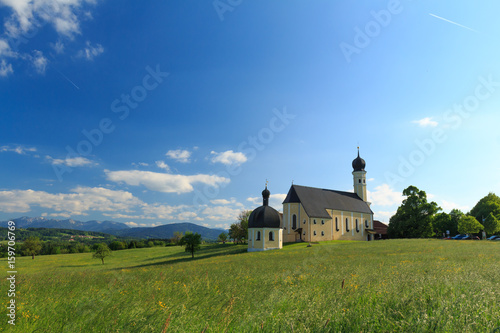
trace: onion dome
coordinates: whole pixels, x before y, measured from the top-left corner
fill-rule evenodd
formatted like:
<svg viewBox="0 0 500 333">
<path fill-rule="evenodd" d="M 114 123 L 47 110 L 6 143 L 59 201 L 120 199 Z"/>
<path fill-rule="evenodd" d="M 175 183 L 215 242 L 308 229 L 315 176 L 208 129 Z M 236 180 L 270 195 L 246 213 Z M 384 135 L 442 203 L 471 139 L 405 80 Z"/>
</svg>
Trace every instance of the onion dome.
<svg viewBox="0 0 500 333">
<path fill-rule="evenodd" d="M 270 195 L 270 191 L 268 190 L 266 184 L 266 188 L 262 191 L 263 201 L 263 205 L 255 209 L 250 215 L 248 221 L 248 228 L 281 228 L 281 220 L 279 212 L 273 208 L 268 205 Z"/>
<path fill-rule="evenodd" d="M 364 167 L 365 169 L 366 164 L 364 160 L 365 159 L 360 158 L 359 151 L 359 146 L 358 148 L 358 154 L 357 158 L 353 160 L 352 165 L 354 171 L 365 171 Z"/>
</svg>

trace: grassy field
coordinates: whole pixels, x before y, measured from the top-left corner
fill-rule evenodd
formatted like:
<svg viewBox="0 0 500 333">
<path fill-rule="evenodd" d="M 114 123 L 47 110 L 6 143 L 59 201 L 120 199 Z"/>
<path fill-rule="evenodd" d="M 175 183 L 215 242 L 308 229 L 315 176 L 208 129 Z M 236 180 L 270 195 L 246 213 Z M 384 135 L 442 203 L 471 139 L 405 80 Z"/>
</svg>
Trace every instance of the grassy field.
<svg viewBox="0 0 500 333">
<path fill-rule="evenodd" d="M 324 242 L 307 248 L 305 244 L 286 245 L 282 250 L 248 254 L 244 245 L 211 245 L 203 247 L 194 260 L 179 247 L 162 247 L 117 251 L 102 264 L 88 253 L 17 258 L 17 317 L 15 329 L 7 324 L 7 316 L 3 315 L 0 324 L 0 331 L 25 332 L 316 332 L 492 332 L 500 326 L 500 242 L 423 240 L 391 240 L 372 242 Z M 3 278 L 1 283 L 3 304 L 7 304 L 7 283 Z M 7 271 L 7 261 L 3 259 L 0 264 Z"/>
</svg>

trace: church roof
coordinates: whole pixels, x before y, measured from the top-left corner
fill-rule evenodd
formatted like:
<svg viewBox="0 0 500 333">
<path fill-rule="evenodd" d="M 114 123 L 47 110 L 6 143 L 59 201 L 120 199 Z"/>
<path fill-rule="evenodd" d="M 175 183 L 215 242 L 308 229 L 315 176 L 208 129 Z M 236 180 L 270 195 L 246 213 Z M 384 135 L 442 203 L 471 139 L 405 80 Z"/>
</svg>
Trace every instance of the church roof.
<svg viewBox="0 0 500 333">
<path fill-rule="evenodd" d="M 297 185 L 292 185 L 283 203 L 301 203 L 309 217 L 326 218 L 331 218 L 327 211 L 329 209 L 369 214 L 373 214 L 368 204 L 360 198 L 356 193 L 339 191 L 309 187 Z"/>
<path fill-rule="evenodd" d="M 281 217 L 280 213 L 273 208 L 268 205 L 270 195 L 270 191 L 268 190 L 266 185 L 265 191 L 262 191 L 263 201 L 263 205 L 255 209 L 250 215 L 248 221 L 248 228 L 281 228 Z"/>
</svg>

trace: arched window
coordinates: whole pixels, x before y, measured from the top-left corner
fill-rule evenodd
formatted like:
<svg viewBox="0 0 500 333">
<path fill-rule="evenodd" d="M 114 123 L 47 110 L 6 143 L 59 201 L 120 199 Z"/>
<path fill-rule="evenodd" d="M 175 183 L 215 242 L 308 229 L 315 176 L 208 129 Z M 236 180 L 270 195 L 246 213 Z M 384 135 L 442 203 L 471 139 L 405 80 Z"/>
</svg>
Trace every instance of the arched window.
<svg viewBox="0 0 500 333">
<path fill-rule="evenodd" d="M 324 220 L 323 221 L 322 219 L 321 224 L 324 225 Z"/>
<path fill-rule="evenodd" d="M 361 179 L 359 179 L 359 183 L 361 183 Z"/>
<path fill-rule="evenodd" d="M 363 179 L 363 183 L 366 183 L 365 179 Z"/>
<path fill-rule="evenodd" d="M 366 218 L 365 223 L 365 227 L 368 228 L 369 228 L 369 222 Z"/>
<path fill-rule="evenodd" d="M 339 231 L 338 218 L 336 217 L 335 219 L 336 231 Z"/>
<path fill-rule="evenodd" d="M 294 231 L 297 227 L 297 218 L 295 214 L 294 214 L 292 218 L 292 229 L 294 229 Z"/>
<path fill-rule="evenodd" d="M 257 233 L 257 235 L 256 240 L 260 241 L 260 237 L 261 235 L 259 230 Z"/>
<path fill-rule="evenodd" d="M 349 222 L 347 217 L 345 222 L 346 224 L 346 231 L 349 231 Z"/>
<path fill-rule="evenodd" d="M 321 235 L 322 236 L 324 236 L 324 232 L 322 230 Z"/>
<path fill-rule="evenodd" d="M 271 230 L 269 233 L 269 241 L 274 241 L 273 233 Z"/>
<path fill-rule="evenodd" d="M 316 220 L 314 218 L 313 223 L 316 224 Z"/>
<path fill-rule="evenodd" d="M 304 219 L 303 222 L 303 224 L 306 224 L 306 219 Z"/>
<path fill-rule="evenodd" d="M 359 232 L 359 228 L 358 219 L 355 220 L 356 228 L 356 232 Z"/>
<path fill-rule="evenodd" d="M 316 235 L 316 231 L 315 232 L 314 230 L 313 235 Z"/>
</svg>

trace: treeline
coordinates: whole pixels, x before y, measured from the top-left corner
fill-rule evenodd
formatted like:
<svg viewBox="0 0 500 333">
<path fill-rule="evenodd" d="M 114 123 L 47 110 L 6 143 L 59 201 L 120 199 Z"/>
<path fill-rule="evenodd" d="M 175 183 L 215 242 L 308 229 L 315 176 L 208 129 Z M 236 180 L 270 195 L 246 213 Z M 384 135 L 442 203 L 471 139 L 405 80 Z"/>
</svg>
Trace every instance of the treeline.
<svg viewBox="0 0 500 333">
<path fill-rule="evenodd" d="M 388 234 L 389 238 L 422 238 L 441 237 L 449 235 L 453 236 L 457 234 L 476 234 L 481 238 L 483 231 L 488 235 L 493 235 L 500 232 L 500 197 L 491 192 L 479 201 L 469 212 L 464 213 L 457 209 L 453 209 L 449 214 L 445 212 L 434 202 L 428 202 L 426 193 L 414 186 L 410 186 L 403 191 L 403 194 L 406 198 L 398 208 L 396 214 L 391 217 L 388 228 Z"/>
<path fill-rule="evenodd" d="M 62 240 L 69 240 L 72 238 L 80 240 L 89 240 L 93 238 L 99 238 L 101 242 L 111 241 L 115 239 L 120 239 L 120 237 L 100 232 L 89 231 L 85 231 L 69 229 L 45 228 L 27 228 L 25 229 L 21 228 L 15 230 L 16 240 L 23 241 L 31 237 L 38 237 L 41 241 Z M 7 228 L 0 228 L 0 240 L 8 240 Z"/>
</svg>

